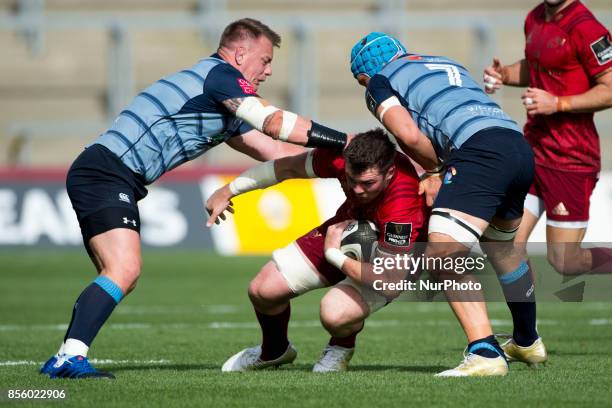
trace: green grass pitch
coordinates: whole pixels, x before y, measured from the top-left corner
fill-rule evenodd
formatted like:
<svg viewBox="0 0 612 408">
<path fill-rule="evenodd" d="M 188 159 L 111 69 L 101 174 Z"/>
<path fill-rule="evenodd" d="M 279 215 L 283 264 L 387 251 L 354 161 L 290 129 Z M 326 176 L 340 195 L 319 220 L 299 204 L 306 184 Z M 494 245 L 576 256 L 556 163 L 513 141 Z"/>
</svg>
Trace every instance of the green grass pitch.
<svg viewBox="0 0 612 408">
<path fill-rule="evenodd" d="M 238 374 L 220 372 L 220 367 L 227 357 L 245 347 L 258 344 L 260 336 L 246 293 L 248 282 L 267 258 L 258 257 L 224 257 L 196 251 L 158 251 L 147 249 L 144 254 L 143 275 L 135 292 L 124 300 L 101 331 L 90 352 L 90 357 L 101 361 L 97 366 L 113 371 L 118 379 L 114 381 L 89 381 L 51 380 L 38 374 L 39 364 L 56 351 L 76 297 L 94 277 L 94 270 L 83 251 L 37 251 L 15 250 L 0 252 L 0 405 L 6 404 L 6 389 L 65 389 L 69 398 L 60 402 L 21 401 L 18 406 L 193 406 L 218 407 L 245 406 L 253 407 L 390 406 L 550 407 L 571 406 L 612 406 L 610 387 L 612 380 L 612 303 L 543 303 L 538 305 L 539 329 L 549 349 L 550 361 L 544 369 L 532 370 L 521 364 L 512 364 L 509 375 L 503 378 L 438 379 L 432 374 L 460 363 L 465 339 L 447 304 L 441 303 L 395 303 L 370 318 L 358 340 L 356 353 L 348 373 L 315 375 L 309 372 L 329 337 L 318 323 L 318 302 L 325 290 L 313 292 L 293 301 L 290 338 L 300 352 L 295 364 L 278 370 Z M 497 332 L 511 331 L 510 316 L 504 303 L 493 303 L 488 307 Z"/>
</svg>

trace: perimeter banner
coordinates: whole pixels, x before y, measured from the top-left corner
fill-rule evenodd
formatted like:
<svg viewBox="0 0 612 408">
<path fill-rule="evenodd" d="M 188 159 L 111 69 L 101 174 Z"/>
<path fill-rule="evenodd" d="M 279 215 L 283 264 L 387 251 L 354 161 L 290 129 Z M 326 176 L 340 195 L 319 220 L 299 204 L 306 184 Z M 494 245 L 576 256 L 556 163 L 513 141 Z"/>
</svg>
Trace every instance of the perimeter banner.
<svg viewBox="0 0 612 408">
<path fill-rule="evenodd" d="M 213 249 L 225 255 L 248 254 L 270 254 L 272 250 L 285 245 L 331 217 L 345 197 L 337 181 L 332 179 L 291 180 L 265 190 L 254 191 L 234 199 L 236 214 L 220 225 L 209 229 L 205 227 L 206 216 L 205 201 L 217 189 L 237 175 L 242 169 L 225 170 L 205 169 L 180 169 L 172 172 L 150 187 L 148 196 L 140 202 L 142 243 L 146 246 Z M 77 247 L 82 245 L 79 227 L 65 189 L 65 169 L 36 169 L 32 170 L 0 170 L 0 247 L 26 246 L 31 247 Z M 612 228 L 612 172 L 603 173 L 591 199 L 591 218 L 585 239 L 588 242 L 609 242 Z M 530 241 L 545 242 L 545 220 L 543 216 Z"/>
</svg>

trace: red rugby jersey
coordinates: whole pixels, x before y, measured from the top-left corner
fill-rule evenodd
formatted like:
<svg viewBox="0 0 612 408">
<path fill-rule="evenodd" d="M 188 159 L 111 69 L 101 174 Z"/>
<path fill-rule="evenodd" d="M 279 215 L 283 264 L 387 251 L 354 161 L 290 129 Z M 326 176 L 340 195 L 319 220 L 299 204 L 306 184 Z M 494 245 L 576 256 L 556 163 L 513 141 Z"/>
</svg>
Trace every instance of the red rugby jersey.
<svg viewBox="0 0 612 408">
<path fill-rule="evenodd" d="M 419 179 L 414 167 L 408 157 L 398 151 L 394 162 L 396 169 L 394 176 L 382 194 L 371 203 L 361 206 L 352 198 L 352 192 L 346 188 L 345 160 L 340 152 L 334 150 L 316 148 L 313 152 L 313 170 L 318 177 L 325 178 L 338 178 L 348 199 L 339 208 L 335 216 L 319 227 L 320 233 L 325 234 L 328 226 L 346 219 L 360 219 L 373 221 L 379 230 L 379 245 L 392 249 L 408 248 L 413 243 L 419 241 L 426 241 L 427 235 L 428 212 L 424 196 L 418 195 Z"/>
<path fill-rule="evenodd" d="M 542 89 L 554 95 L 561 96 L 581 94 L 587 91 L 595 85 L 595 77 L 612 66 L 612 47 L 609 32 L 579 0 L 559 12 L 549 22 L 545 21 L 545 9 L 543 3 L 531 11 L 526 18 L 525 27 L 526 44 L 525 56 L 529 64 L 530 76 L 530 86 Z M 525 134 L 534 151 L 537 164 L 561 170 L 598 172 L 600 168 L 600 156 L 599 137 L 593 121 L 593 113 L 557 113 L 552 115 L 538 115 L 528 118 L 525 128 Z"/>
</svg>

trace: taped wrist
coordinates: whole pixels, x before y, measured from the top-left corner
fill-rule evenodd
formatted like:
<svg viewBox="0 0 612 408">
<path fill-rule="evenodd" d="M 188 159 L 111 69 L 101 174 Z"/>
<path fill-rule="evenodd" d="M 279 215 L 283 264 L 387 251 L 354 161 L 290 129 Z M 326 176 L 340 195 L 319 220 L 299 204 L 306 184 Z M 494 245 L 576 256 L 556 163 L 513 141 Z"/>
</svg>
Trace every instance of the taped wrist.
<svg viewBox="0 0 612 408">
<path fill-rule="evenodd" d="M 241 174 L 229 184 L 229 189 L 234 196 L 258 189 L 262 189 L 278 183 L 278 180 L 275 173 L 274 165 L 274 161 L 268 161 L 245 171 Z"/>
<path fill-rule="evenodd" d="M 341 270 L 343 264 L 348 257 L 349 256 L 344 255 L 340 249 L 336 248 L 330 248 L 325 251 L 325 257 L 328 262 L 332 265 Z"/>
<path fill-rule="evenodd" d="M 307 132 L 308 140 L 305 146 L 308 147 L 314 147 L 333 148 L 342 149 L 346 144 L 347 138 L 347 134 L 335 130 L 321 125 L 313 121 L 312 122 L 312 128 Z"/>
</svg>

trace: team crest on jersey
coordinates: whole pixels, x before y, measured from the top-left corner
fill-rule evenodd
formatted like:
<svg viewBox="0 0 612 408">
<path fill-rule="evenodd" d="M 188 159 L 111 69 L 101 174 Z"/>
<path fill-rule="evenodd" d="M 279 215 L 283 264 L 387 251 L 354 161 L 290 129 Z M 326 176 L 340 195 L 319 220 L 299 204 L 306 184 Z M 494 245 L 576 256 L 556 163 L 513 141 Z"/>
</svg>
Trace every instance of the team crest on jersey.
<svg viewBox="0 0 612 408">
<path fill-rule="evenodd" d="M 566 38 L 565 38 L 558 36 L 550 40 L 547 44 L 547 48 L 551 49 L 560 47 L 564 46 L 566 42 Z"/>
<path fill-rule="evenodd" d="M 322 236 L 321 232 L 317 229 L 313 229 L 309 234 L 310 239 L 311 238 L 315 238 L 322 237 Z"/>
<path fill-rule="evenodd" d="M 239 85 L 245 94 L 256 94 L 256 92 L 252 84 L 248 81 L 244 79 L 240 78 L 237 79 Z"/>
<path fill-rule="evenodd" d="M 391 245 L 396 246 L 400 246 L 404 247 L 410 245 L 412 229 L 412 223 L 398 223 L 390 222 L 386 223 L 384 233 L 384 242 Z"/>
<path fill-rule="evenodd" d="M 452 166 L 448 168 L 446 173 L 444 177 L 443 183 L 446 184 L 451 184 L 453 180 L 453 178 L 457 173 L 457 172 L 456 168 L 452 167 Z"/>
<path fill-rule="evenodd" d="M 591 49 L 595 56 L 597 60 L 599 65 L 603 65 L 611 60 L 612 60 L 612 44 L 610 40 L 609 36 L 605 35 L 598 40 L 594 42 L 590 45 Z"/>
</svg>

